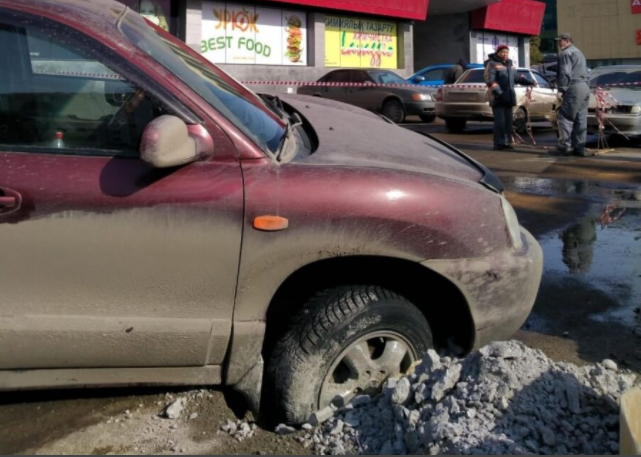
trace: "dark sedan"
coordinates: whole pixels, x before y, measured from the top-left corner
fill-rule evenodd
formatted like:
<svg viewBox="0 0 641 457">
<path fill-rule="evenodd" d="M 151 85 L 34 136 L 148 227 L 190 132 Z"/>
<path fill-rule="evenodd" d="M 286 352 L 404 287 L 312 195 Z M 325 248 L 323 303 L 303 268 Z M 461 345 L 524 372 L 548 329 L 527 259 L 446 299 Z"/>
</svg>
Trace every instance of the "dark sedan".
<svg viewBox="0 0 641 457">
<path fill-rule="evenodd" d="M 386 70 L 334 70 L 319 79 L 317 83 L 336 83 L 336 86 L 312 85 L 299 88 L 297 93 L 301 94 L 327 98 L 351 104 L 375 112 L 379 112 L 396 123 L 402 123 L 407 115 L 417 115 L 425 122 L 433 122 L 435 118 L 435 89 L 411 85 L 404 79 L 392 71 Z M 361 87 L 348 87 L 355 83 L 365 84 Z"/>
</svg>

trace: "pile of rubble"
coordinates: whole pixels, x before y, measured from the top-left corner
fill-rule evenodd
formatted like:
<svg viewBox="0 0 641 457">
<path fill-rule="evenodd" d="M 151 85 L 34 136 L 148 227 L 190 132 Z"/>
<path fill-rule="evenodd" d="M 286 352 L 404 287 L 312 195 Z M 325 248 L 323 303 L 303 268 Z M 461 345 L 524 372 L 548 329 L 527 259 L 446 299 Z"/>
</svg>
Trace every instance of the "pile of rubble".
<svg viewBox="0 0 641 457">
<path fill-rule="evenodd" d="M 623 392 L 635 385 L 637 376 L 619 370 L 615 362 L 608 360 L 596 365 L 580 367 L 564 363 L 554 363 L 541 352 L 513 341 L 492 344 L 462 360 L 439 356 L 431 350 L 412 374 L 402 378 L 388 380 L 381 395 L 373 399 L 361 396 L 314 429 L 307 424 L 299 441 L 319 454 L 496 454 L 618 454 L 619 409 L 618 401 Z"/>
</svg>

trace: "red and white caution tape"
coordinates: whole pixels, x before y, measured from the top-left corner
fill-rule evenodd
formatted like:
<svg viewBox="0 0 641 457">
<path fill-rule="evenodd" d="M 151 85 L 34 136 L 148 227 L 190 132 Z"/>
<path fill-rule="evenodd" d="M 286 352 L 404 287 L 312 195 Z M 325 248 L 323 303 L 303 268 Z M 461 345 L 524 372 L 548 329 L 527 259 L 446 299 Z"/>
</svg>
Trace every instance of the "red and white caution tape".
<svg viewBox="0 0 641 457">
<path fill-rule="evenodd" d="M 60 71 L 38 71 L 33 73 L 38 75 L 53 76 L 67 76 L 87 78 L 94 79 L 124 79 L 123 77 L 117 74 L 113 73 L 106 73 L 84 72 Z"/>
<path fill-rule="evenodd" d="M 246 80 L 242 84 L 256 86 L 278 86 L 301 87 L 348 87 L 371 88 L 379 87 L 392 88 L 433 89 L 450 88 L 460 90 L 484 90 L 488 88 L 485 84 L 463 84 L 422 86 L 408 83 L 406 84 L 383 84 L 361 83 L 337 82 L 297 81 L 279 81 L 257 80 Z M 43 75 L 81 77 L 95 79 L 112 79 L 121 80 L 125 78 L 117 74 L 113 73 L 80 72 L 68 71 L 38 71 L 34 74 Z M 641 82 L 632 82 L 630 83 L 624 83 L 603 85 L 594 90 L 595 94 L 600 91 L 602 97 L 611 99 L 613 103 L 618 105 L 619 103 L 613 96 L 603 90 L 603 88 L 632 87 L 641 86 Z"/>
</svg>

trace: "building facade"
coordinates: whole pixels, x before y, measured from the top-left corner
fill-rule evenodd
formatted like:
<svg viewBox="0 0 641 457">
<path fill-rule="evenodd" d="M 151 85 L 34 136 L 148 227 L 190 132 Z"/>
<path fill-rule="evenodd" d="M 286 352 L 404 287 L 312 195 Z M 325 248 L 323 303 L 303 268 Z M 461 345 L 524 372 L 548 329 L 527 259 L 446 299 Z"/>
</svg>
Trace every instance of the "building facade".
<svg viewBox="0 0 641 457">
<path fill-rule="evenodd" d="M 593 0 L 558 0 L 558 23 L 559 31 L 571 33 L 576 44 L 585 54 L 589 66 L 594 67 L 604 65 L 627 64 L 641 64 L 641 0 L 601 0 L 597 2 Z"/>
<path fill-rule="evenodd" d="M 542 2 L 529 0 L 493 0 L 485 2 L 485 6 L 479 7 L 479 3 L 471 4 L 474 8 L 468 11 L 458 12 L 433 10 L 431 3 L 426 22 L 414 24 L 415 68 L 421 68 L 431 65 L 455 62 L 462 57 L 472 63 L 483 63 L 499 44 L 507 44 L 510 49 L 510 58 L 519 66 L 528 67 L 530 63 L 529 41 L 531 37 L 540 34 L 546 5 Z"/>
<path fill-rule="evenodd" d="M 177 36 L 198 52 L 241 81 L 313 81 L 335 68 L 371 68 L 390 69 L 405 77 L 414 73 L 415 67 L 427 62 L 446 63 L 464 57 L 471 61 L 482 61 L 500 43 L 509 44 L 513 50 L 512 57 L 520 63 L 528 61 L 528 36 L 539 34 L 543 3 L 526 0 L 262 0 L 120 0 L 161 27 Z M 294 88 L 273 86 L 271 90 L 290 91 Z"/>
</svg>

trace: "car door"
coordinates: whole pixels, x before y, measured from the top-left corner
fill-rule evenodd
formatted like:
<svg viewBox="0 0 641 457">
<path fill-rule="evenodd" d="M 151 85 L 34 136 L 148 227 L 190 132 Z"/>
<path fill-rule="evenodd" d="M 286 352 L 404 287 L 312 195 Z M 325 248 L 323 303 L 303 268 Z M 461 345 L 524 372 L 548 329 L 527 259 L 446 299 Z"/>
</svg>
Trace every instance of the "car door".
<svg viewBox="0 0 641 457">
<path fill-rule="evenodd" d="M 424 79 L 419 85 L 432 86 L 439 85 L 443 85 L 444 81 L 444 74 L 447 68 L 438 68 L 429 70 L 421 74 Z"/>
<path fill-rule="evenodd" d="M 533 105 L 535 114 L 543 116 L 554 110 L 557 98 L 556 91 L 545 77 L 536 71 L 532 71 L 532 76 L 537 83 L 538 86 L 534 89 L 533 97 L 534 101 Z"/>
<path fill-rule="evenodd" d="M 369 110 L 373 111 L 379 108 L 382 104 L 383 97 L 381 88 L 374 85 L 374 80 L 370 77 L 366 71 L 360 70 L 350 70 L 350 82 L 359 85 L 358 87 L 347 87 L 347 103 Z"/>
<path fill-rule="evenodd" d="M 350 80 L 350 75 L 349 70 L 337 70 L 328 74 L 323 81 L 325 83 L 332 84 L 336 84 L 336 86 L 322 86 L 318 92 L 322 97 L 342 102 L 346 102 L 347 96 L 347 84 Z"/>
<path fill-rule="evenodd" d="M 0 369 L 80 368 L 200 366 L 222 364 L 230 333 L 242 230 L 243 192 L 239 162 L 228 139 L 168 91 L 153 75 L 145 74 L 110 48 L 63 25 L 25 14 L 0 14 L 0 126 L 0 216 Z M 204 128 L 215 140 L 216 155 L 210 160 L 171 169 L 155 169 L 141 161 L 137 153 L 143 129 L 150 121 L 163 114 L 177 115 L 195 128 Z"/>
</svg>

